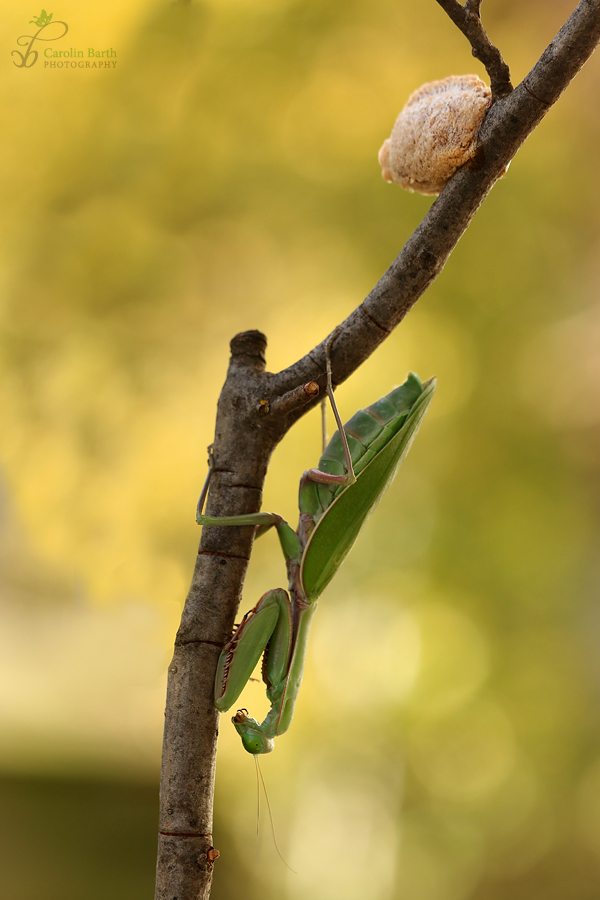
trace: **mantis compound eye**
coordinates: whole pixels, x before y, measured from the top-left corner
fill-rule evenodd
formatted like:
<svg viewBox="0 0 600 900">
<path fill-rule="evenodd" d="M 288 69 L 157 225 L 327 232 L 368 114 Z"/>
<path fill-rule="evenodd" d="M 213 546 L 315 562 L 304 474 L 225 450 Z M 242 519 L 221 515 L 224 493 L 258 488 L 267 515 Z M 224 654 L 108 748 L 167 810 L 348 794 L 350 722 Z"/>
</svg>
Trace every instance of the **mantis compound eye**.
<svg viewBox="0 0 600 900">
<path fill-rule="evenodd" d="M 438 195 L 453 174 L 475 155 L 478 133 L 484 118 L 491 105 L 491 90 L 475 74 L 460 76 L 452 76 L 425 84 L 412 94 L 395 122 L 390 138 L 385 141 L 378 156 L 383 178 L 389 182 L 395 182 L 407 190 L 428 195 Z"/>
</svg>

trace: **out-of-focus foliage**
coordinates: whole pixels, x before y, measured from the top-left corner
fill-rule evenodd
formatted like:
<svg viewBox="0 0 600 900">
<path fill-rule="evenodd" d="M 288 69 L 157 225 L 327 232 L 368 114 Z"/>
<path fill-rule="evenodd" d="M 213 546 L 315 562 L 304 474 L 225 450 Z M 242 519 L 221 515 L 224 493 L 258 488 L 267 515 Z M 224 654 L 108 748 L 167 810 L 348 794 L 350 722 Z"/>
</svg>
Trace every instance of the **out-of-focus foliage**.
<svg viewBox="0 0 600 900">
<path fill-rule="evenodd" d="M 11 900 L 106 900 L 146 900 L 153 892 L 156 833 L 156 790 L 146 784 L 128 784 L 103 780 L 18 777 L 3 776 L 0 780 L 0 872 L 4 895 Z M 35 864 L 31 864 L 31 846 L 35 847 Z"/>
<path fill-rule="evenodd" d="M 376 153 L 409 93 L 425 81 L 469 71 L 485 74 L 435 0 L 194 0 L 190 3 L 108 2 L 93 8 L 68 0 L 47 12 L 69 23 L 72 46 L 116 47 L 115 71 L 19 70 L 9 56 L 33 11 L 9 0 L 3 39 L 0 292 L 0 473 L 2 481 L 0 763 L 6 772 L 116 772 L 123 777 L 156 778 L 166 666 L 199 539 L 194 514 L 232 334 L 258 327 L 269 337 L 268 367 L 278 370 L 309 350 L 363 298 L 395 256 L 432 201 L 383 183 Z M 437 282 L 393 336 L 337 394 L 344 417 L 389 391 L 411 369 L 440 381 L 434 404 L 399 477 L 321 602 L 294 726 L 264 765 L 281 848 L 296 874 L 285 869 L 272 848 L 266 821 L 255 867 L 255 769 L 224 716 L 221 731 L 215 845 L 226 851 L 216 865 L 215 896 L 389 900 L 590 900 L 600 893 L 600 759 L 597 642 L 600 405 L 599 204 L 600 71 L 597 59 L 586 67 L 496 185 Z M 485 0 L 483 16 L 519 82 L 570 13 L 576 0 Z M 311 413 L 285 440 L 272 462 L 263 505 L 295 521 L 298 476 L 319 457 L 319 417 Z M 258 543 L 245 594 L 246 607 L 285 578 L 275 539 Z M 66 855 L 62 899 L 97 896 L 77 887 Z M 242 700 L 253 712 L 265 707 L 259 685 L 250 685 Z M 51 896 L 42 886 L 5 894 L 16 900 Z M 78 832 L 80 813 L 58 808 Z M 95 881 L 100 860 L 90 855 L 88 878 Z M 40 788 L 39 809 L 55 802 Z"/>
</svg>

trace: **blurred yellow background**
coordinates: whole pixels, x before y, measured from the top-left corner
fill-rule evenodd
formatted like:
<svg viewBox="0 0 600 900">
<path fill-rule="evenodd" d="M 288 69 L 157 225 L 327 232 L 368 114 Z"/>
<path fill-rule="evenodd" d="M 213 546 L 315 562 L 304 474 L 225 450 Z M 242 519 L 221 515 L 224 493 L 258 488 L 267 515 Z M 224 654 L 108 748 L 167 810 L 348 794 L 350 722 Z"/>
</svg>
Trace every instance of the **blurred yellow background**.
<svg viewBox="0 0 600 900">
<path fill-rule="evenodd" d="M 254 327 L 268 334 L 268 369 L 277 371 L 308 351 L 357 305 L 389 265 L 432 201 L 383 182 L 376 154 L 409 94 L 425 81 L 482 69 L 435 0 L 235 0 L 62 2 L 46 11 L 70 27 L 61 47 L 116 51 L 115 68 L 63 68 L 15 66 L 18 36 L 35 33 L 32 6 L 7 0 L 2 31 L 0 274 L 0 880 L 3 900 L 135 900 L 152 895 L 165 672 L 200 538 L 194 515 L 232 335 Z M 217 779 L 215 897 L 351 900 L 591 900 L 600 896 L 599 536 L 600 528 L 600 174 L 600 58 L 594 58 L 543 122 L 490 195 L 438 281 L 376 355 L 337 394 L 343 418 L 386 393 L 411 370 L 440 382 L 432 408 L 399 477 L 321 601 L 294 725 L 263 764 L 281 848 L 295 875 L 277 858 L 265 818 L 256 860 L 254 763 L 223 716 Z M 484 0 L 484 21 L 519 82 L 575 7 L 575 0 Z M 267 482 L 264 506 L 295 522 L 298 477 L 320 456 L 319 417 L 315 410 L 278 447 Z M 268 536 L 256 546 L 242 612 L 286 578 L 277 542 Z M 266 709 L 263 691 L 252 683 L 241 698 L 255 715 Z"/>
</svg>

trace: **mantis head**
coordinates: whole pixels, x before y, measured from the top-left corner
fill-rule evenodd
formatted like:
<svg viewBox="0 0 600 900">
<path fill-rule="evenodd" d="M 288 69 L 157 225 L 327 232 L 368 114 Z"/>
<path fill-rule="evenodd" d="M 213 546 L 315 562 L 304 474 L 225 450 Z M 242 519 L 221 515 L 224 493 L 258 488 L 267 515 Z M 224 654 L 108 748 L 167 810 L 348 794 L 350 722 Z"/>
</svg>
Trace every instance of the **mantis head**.
<svg viewBox="0 0 600 900">
<path fill-rule="evenodd" d="M 239 709 L 232 718 L 232 722 L 241 738 L 245 750 L 255 756 L 271 752 L 274 748 L 274 740 L 265 736 L 260 729 L 259 723 L 253 718 L 248 716 L 246 709 Z"/>
</svg>

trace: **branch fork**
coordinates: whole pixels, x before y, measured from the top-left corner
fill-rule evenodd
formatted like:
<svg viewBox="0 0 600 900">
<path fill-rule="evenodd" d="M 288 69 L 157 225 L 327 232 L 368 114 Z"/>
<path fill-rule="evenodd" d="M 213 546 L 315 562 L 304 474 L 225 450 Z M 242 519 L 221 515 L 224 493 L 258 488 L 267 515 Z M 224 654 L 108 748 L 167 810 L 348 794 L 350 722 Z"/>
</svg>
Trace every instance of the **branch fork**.
<svg viewBox="0 0 600 900">
<path fill-rule="evenodd" d="M 485 67 L 489 77 L 493 103 L 509 95 L 513 90 L 510 78 L 510 71 L 508 66 L 505 62 L 500 51 L 490 40 L 481 20 L 480 10 L 482 0 L 466 0 L 464 7 L 458 0 L 436 0 L 471 44 L 473 56 L 481 61 Z"/>
</svg>

